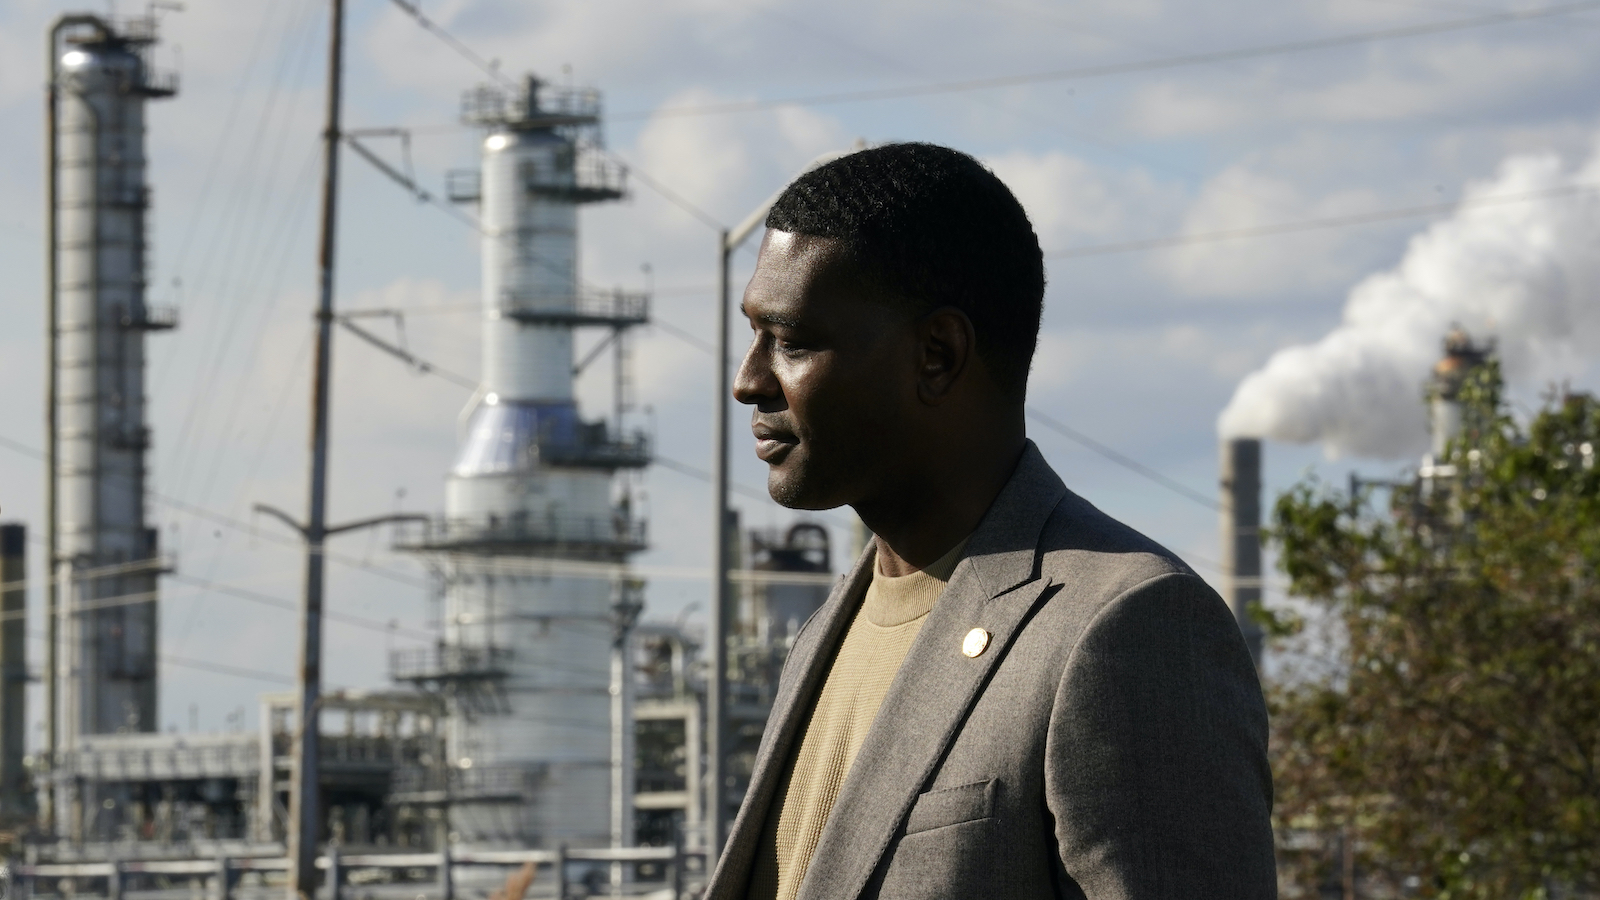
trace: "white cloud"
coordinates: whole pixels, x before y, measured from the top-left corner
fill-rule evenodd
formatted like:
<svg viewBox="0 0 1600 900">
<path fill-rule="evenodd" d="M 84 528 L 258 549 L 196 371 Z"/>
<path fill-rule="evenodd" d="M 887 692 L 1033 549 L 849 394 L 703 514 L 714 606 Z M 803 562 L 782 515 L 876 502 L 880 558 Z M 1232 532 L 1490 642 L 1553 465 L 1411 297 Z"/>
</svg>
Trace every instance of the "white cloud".
<svg viewBox="0 0 1600 900">
<path fill-rule="evenodd" d="M 1411 41 L 1383 42 L 1320 54 L 1294 54 L 1220 68 L 1195 68 L 1133 86 L 1123 108 L 1123 124 L 1141 135 L 1164 137 L 1213 134 L 1241 128 L 1279 128 L 1289 124 L 1337 125 L 1414 122 L 1420 117 L 1484 115 L 1496 110 L 1511 111 L 1528 93 L 1557 91 L 1595 76 L 1596 58 L 1575 42 L 1557 46 L 1528 32 L 1494 41 L 1475 31 Z M 1541 23 L 1546 29 L 1563 27 L 1554 21 Z"/>
<path fill-rule="evenodd" d="M 1240 299 L 1253 298 L 1318 284 L 1349 274 L 1350 259 L 1343 248 L 1352 235 L 1348 231 L 1328 230 L 1304 234 L 1255 240 L 1200 242 L 1180 246 L 1157 257 L 1159 266 L 1174 289 L 1188 295 Z M 1263 168 L 1236 164 L 1208 180 L 1185 215 L 1178 234 L 1208 235 L 1245 230 L 1297 220 L 1311 220 L 1379 209 L 1387 205 L 1382 197 L 1367 189 L 1336 190 L 1319 197 L 1310 196 L 1300 185 Z"/>
<path fill-rule="evenodd" d="M 1095 166 L 1079 158 L 1057 151 L 1042 153 L 1015 152 L 991 157 L 986 160 L 1023 203 L 1046 252 L 1085 242 L 1146 235 L 1171 228 L 1185 199 L 1181 186 L 1159 182 L 1144 170 L 1127 171 Z"/>
</svg>

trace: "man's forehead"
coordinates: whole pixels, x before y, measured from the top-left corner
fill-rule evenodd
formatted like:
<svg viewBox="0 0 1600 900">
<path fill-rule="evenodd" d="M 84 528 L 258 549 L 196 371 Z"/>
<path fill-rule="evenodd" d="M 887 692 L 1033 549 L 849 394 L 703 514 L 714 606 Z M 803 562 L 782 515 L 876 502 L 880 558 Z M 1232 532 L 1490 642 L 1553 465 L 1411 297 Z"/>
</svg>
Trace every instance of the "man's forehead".
<svg viewBox="0 0 1600 900">
<path fill-rule="evenodd" d="M 755 271 L 745 293 L 746 303 L 779 304 L 799 302 L 809 295 L 824 281 L 833 281 L 834 277 L 844 274 L 838 267 L 841 244 L 833 239 L 769 229 L 763 239 Z"/>
</svg>

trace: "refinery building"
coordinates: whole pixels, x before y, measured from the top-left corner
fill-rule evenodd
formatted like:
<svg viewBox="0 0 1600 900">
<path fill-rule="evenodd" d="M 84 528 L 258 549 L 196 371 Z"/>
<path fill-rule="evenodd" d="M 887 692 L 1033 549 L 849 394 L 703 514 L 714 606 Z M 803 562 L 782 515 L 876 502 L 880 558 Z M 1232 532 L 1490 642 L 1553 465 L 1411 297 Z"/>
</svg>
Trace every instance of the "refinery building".
<svg viewBox="0 0 1600 900">
<path fill-rule="evenodd" d="M 801 624 L 823 603 L 839 563 L 825 527 L 802 519 L 774 531 L 731 527 L 722 741 L 714 742 L 708 637 L 698 629 L 643 620 L 645 580 L 629 564 L 652 540 L 639 492 L 653 452 L 650 430 L 631 405 L 628 342 L 651 319 L 648 294 L 590 288 L 580 274 L 580 207 L 626 197 L 628 172 L 603 151 L 601 95 L 528 78 L 467 91 L 459 115 L 478 134 L 479 165 L 449 175 L 448 198 L 474 214 L 481 233 L 481 366 L 446 481 L 444 509 L 407 516 L 396 543 L 429 573 L 440 621 L 434 646 L 392 652 L 387 689 L 323 693 L 315 719 L 321 895 L 428 900 L 489 896 L 509 867 L 535 861 L 542 873 L 530 896 L 696 896 L 713 849 L 707 823 L 725 820 L 741 800 L 783 663 Z M 294 693 L 260 695 L 257 732 L 159 733 L 157 713 L 161 574 L 173 570 L 147 514 L 146 350 L 179 323 L 175 312 L 146 304 L 150 188 L 145 157 L 145 105 L 177 95 L 177 81 L 150 66 L 154 21 L 66 15 L 51 30 L 49 72 L 47 515 L 45 572 L 25 571 L 26 527 L 0 525 L 0 844 L 18 897 L 84 895 L 147 900 L 285 896 L 299 700 Z M 1250 613 L 1261 600 L 1261 440 L 1234 436 L 1221 445 L 1223 590 L 1259 662 L 1262 636 Z M 1455 391 L 1489 350 L 1453 333 L 1430 389 L 1436 454 L 1461 426 Z M 601 334 L 613 397 L 609 409 L 583 409 L 573 384 L 598 358 L 573 352 L 580 329 Z M 45 588 L 45 657 L 25 659 L 23 594 L 30 580 Z M 44 720 L 44 749 L 25 761 L 26 724 Z M 1453 474 L 1428 458 L 1418 476 L 1442 491 Z M 29 672 L 41 677 L 44 710 L 25 710 Z"/>
</svg>

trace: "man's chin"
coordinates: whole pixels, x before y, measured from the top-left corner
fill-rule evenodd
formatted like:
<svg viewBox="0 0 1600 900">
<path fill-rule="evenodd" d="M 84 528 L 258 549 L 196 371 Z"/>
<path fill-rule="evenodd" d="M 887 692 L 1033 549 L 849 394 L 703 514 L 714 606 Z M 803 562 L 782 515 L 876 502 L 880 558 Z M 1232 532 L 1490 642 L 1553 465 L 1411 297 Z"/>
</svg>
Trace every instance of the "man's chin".
<svg viewBox="0 0 1600 900">
<path fill-rule="evenodd" d="M 829 490 L 830 485 L 817 484 L 818 479 L 806 477 L 805 473 L 791 470 L 788 466 L 775 465 L 769 466 L 768 481 L 769 496 L 777 503 L 785 508 L 809 511 L 819 511 L 832 509 L 845 505 L 845 501 L 836 496 L 837 490 Z"/>
</svg>

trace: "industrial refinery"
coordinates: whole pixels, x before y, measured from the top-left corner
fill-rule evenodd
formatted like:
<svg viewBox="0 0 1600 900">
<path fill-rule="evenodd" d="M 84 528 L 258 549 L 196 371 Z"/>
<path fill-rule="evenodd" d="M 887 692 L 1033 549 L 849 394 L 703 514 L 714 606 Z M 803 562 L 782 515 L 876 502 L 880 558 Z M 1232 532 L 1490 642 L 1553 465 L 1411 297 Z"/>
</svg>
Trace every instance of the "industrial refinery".
<svg viewBox="0 0 1600 900">
<path fill-rule="evenodd" d="M 475 211 L 481 234 L 481 376 L 460 418 L 462 437 L 438 514 L 401 514 L 395 549 L 414 556 L 431 576 L 439 615 L 437 644 L 390 654 L 391 689 L 316 695 L 317 861 L 322 886 L 360 886 L 364 896 L 479 896 L 500 883 L 506 868 L 531 861 L 554 873 L 533 894 L 686 896 L 705 877 L 707 716 L 702 634 L 640 621 L 644 583 L 628 562 L 649 545 L 648 521 L 636 510 L 637 474 L 652 462 L 650 430 L 629 402 L 629 331 L 650 321 L 648 294 L 586 287 L 579 273 L 579 206 L 625 198 L 627 172 L 603 153 L 600 94 L 528 79 L 477 87 L 464 94 L 460 120 L 481 133 L 479 167 L 450 173 L 449 200 Z M 157 716 L 159 577 L 171 568 L 146 517 L 147 337 L 178 326 L 175 312 L 147 305 L 147 223 L 152 194 L 145 169 L 145 103 L 175 96 L 177 81 L 151 66 L 155 20 L 64 16 L 51 33 L 51 233 L 50 500 L 47 641 L 44 751 L 25 764 L 24 525 L 4 526 L 5 635 L 0 812 L 21 853 L 10 874 L 20 895 L 186 896 L 203 886 L 217 897 L 281 895 L 292 870 L 302 695 L 261 694 L 258 732 L 161 733 Z M 826 595 L 834 565 L 826 529 L 802 522 L 780 532 L 734 529 L 739 590 L 729 636 L 731 746 L 724 803 L 737 804 L 789 642 Z M 611 350 L 612 407 L 581 410 L 573 381 L 595 357 L 575 358 L 574 331 L 596 329 Z"/>
<path fill-rule="evenodd" d="M 479 249 L 478 367 L 465 408 L 436 427 L 458 438 L 439 509 L 406 510 L 335 526 L 260 506 L 304 537 L 307 579 L 295 689 L 259 694 L 256 730 L 162 730 L 158 709 L 163 576 L 177 571 L 149 511 L 151 365 L 163 333 L 181 327 L 176 310 L 151 302 L 147 105 L 179 96 L 178 79 L 155 66 L 156 19 L 63 15 L 49 33 L 46 242 L 48 343 L 44 522 L 0 524 L 0 850 L 16 897 L 86 896 L 120 900 L 280 897 L 302 884 L 330 900 L 447 900 L 490 897 L 513 866 L 539 866 L 531 897 L 697 897 L 746 788 L 788 649 L 859 547 L 833 547 L 828 527 L 804 516 L 749 525 L 725 508 L 708 606 L 724 581 L 732 588 L 710 627 L 647 616 L 648 570 L 637 562 L 668 523 L 650 521 L 643 477 L 659 460 L 651 418 L 636 400 L 632 343 L 653 320 L 651 292 L 592 286 L 581 273 L 581 208 L 627 200 L 634 174 L 606 148 L 600 92 L 533 76 L 501 77 L 465 90 L 450 118 L 474 135 L 477 165 L 451 171 L 441 199 L 472 221 Z M 393 524 L 391 547 L 426 572 L 436 639 L 430 645 L 389 649 L 383 689 L 323 690 L 320 671 L 321 561 L 328 535 Z M 1228 433 L 1220 445 L 1220 587 L 1259 666 L 1265 637 L 1252 612 L 1263 602 L 1263 439 Z M 329 336 L 341 328 L 427 372 L 436 370 L 332 308 L 335 160 L 343 143 L 367 155 L 338 125 L 338 77 L 331 77 L 325 147 L 321 336 L 313 383 L 312 510 L 324 500 Z M 1417 470 L 1424 487 L 1445 489 L 1454 471 L 1434 462 L 1464 426 L 1458 395 L 1468 374 L 1491 360 L 1493 347 L 1452 331 L 1428 389 L 1432 450 Z M 23 628 L 29 584 L 44 593 L 42 654 L 29 655 Z M 580 403 L 578 380 L 586 374 L 608 385 L 609 404 Z M 28 541 L 44 544 L 45 570 L 27 571 Z M 27 709 L 30 677 L 41 682 L 42 709 Z M 45 723 L 35 753 L 24 739 L 32 720 Z M 410 174 L 385 173 L 425 200 Z M 727 493 L 726 461 L 709 477 Z M 732 251 L 722 231 L 724 276 Z"/>
</svg>

